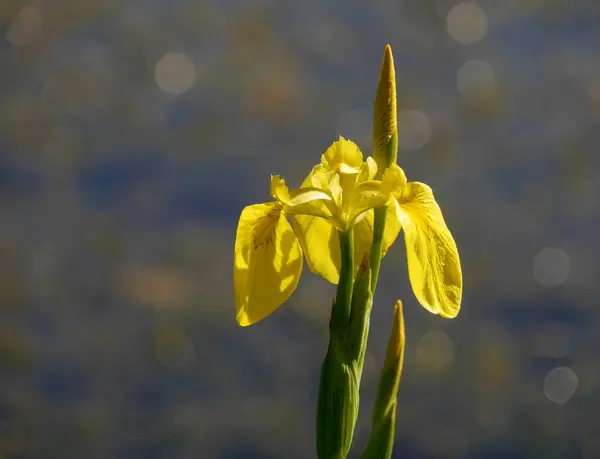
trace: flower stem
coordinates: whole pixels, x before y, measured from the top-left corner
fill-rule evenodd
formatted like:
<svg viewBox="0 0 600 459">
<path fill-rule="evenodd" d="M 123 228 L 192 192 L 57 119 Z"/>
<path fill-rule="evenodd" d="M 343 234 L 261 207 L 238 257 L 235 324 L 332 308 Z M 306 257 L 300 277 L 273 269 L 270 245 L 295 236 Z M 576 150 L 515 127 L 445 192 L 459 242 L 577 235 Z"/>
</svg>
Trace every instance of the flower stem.
<svg viewBox="0 0 600 459">
<path fill-rule="evenodd" d="M 383 241 L 387 212 L 387 207 L 374 208 L 374 229 L 373 238 L 370 257 L 370 261 L 372 273 L 371 282 L 371 290 L 373 295 L 374 295 L 378 279 L 382 255 Z"/>
<path fill-rule="evenodd" d="M 317 453 L 319 459 L 344 459 L 350 448 L 358 412 L 358 389 L 360 377 L 356 361 L 350 341 L 352 301 L 354 282 L 354 251 L 353 230 L 349 229 L 339 234 L 342 263 L 336 298 L 333 304 L 330 322 L 330 335 L 328 349 L 322 365 L 319 386 L 316 429 Z"/>
<path fill-rule="evenodd" d="M 337 290 L 335 304 L 332 313 L 332 322 L 335 314 L 335 321 L 345 324 L 344 326 L 348 323 L 350 316 L 352 295 L 354 280 L 354 245 L 353 228 L 347 230 L 339 233 L 340 246 L 341 252 L 341 264 L 340 277 Z"/>
</svg>

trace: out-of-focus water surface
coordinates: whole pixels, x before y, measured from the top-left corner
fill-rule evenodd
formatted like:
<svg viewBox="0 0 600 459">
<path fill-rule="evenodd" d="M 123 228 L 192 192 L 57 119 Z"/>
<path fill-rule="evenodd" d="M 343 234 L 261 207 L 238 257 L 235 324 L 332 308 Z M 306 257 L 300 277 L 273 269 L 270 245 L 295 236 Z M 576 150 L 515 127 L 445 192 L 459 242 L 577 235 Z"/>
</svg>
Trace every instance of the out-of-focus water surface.
<svg viewBox="0 0 600 459">
<path fill-rule="evenodd" d="M 3 0 L 0 13 L 0 458 L 200 458 L 314 458 L 314 420 L 319 367 L 326 348 L 329 309 L 335 288 L 305 270 L 298 289 L 280 311 L 247 330 L 236 326 L 232 281 L 233 242 L 238 215 L 245 205 L 269 200 L 269 174 L 280 174 L 296 187 L 338 134 L 351 138 L 369 155 L 372 108 L 383 45 L 391 43 L 396 64 L 400 129 L 399 161 L 410 179 L 432 186 L 461 253 L 465 290 L 461 315 L 451 322 L 431 315 L 418 305 L 409 287 L 402 238 L 383 262 L 362 386 L 362 408 L 352 457 L 357 457 L 368 436 L 371 410 L 395 298 L 405 301 L 407 349 L 399 402 L 395 458 L 600 458 L 599 274 L 600 174 L 600 5 L 597 0 L 490 0 L 462 3 L 453 0 L 347 1 L 233 0 L 31 1 Z"/>
</svg>

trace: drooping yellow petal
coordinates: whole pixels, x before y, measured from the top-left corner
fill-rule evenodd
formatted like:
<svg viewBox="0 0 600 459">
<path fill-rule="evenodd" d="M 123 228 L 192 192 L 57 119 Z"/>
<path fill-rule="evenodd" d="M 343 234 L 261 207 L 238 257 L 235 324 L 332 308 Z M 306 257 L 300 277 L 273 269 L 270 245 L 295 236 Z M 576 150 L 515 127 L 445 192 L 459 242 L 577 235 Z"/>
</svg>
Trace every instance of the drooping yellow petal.
<svg viewBox="0 0 600 459">
<path fill-rule="evenodd" d="M 359 148 L 355 143 L 340 136 L 338 140 L 332 144 L 322 156 L 322 165 L 328 170 L 335 170 L 341 173 L 359 173 L 362 163 L 362 154 Z"/>
<path fill-rule="evenodd" d="M 308 265 L 312 272 L 322 277 L 333 284 L 337 284 L 339 280 L 341 261 L 341 255 L 338 231 L 331 222 L 320 217 L 300 215 L 295 215 L 292 217 L 294 230 L 299 240 Z"/>
<path fill-rule="evenodd" d="M 242 326 L 248 326 L 263 319 L 285 302 L 296 288 L 302 269 L 302 253 L 300 245 L 290 225 L 287 221 L 278 203 L 266 203 L 248 206 L 242 211 L 237 229 L 234 262 L 234 283 L 238 323 Z"/>
<path fill-rule="evenodd" d="M 396 195 L 398 205 L 397 210 L 399 219 L 405 234 L 409 275 L 414 293 L 421 305 L 433 313 L 449 318 L 455 317 L 459 312 L 462 295 L 462 275 L 457 247 L 453 238 L 446 225 L 440 209 L 434 198 L 431 188 L 423 183 L 409 182 Z"/>
</svg>

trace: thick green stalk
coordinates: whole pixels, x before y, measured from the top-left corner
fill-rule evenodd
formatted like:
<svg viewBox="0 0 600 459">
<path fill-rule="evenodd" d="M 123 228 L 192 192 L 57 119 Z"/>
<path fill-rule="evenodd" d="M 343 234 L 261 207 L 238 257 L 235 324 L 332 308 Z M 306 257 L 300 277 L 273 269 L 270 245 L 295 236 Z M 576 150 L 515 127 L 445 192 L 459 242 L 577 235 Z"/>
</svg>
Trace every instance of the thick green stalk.
<svg viewBox="0 0 600 459">
<path fill-rule="evenodd" d="M 340 278 L 338 284 L 335 302 L 332 312 L 332 320 L 334 326 L 341 326 L 345 327 L 350 317 L 352 295 L 354 280 L 354 244 L 353 229 L 351 228 L 343 232 L 339 232 L 339 236 L 341 253 L 341 263 Z"/>
<path fill-rule="evenodd" d="M 358 389 L 360 377 L 357 373 L 356 359 L 352 354 L 349 337 L 354 279 L 354 254 L 353 229 L 339 233 L 342 263 L 336 298 L 333 304 L 330 322 L 330 338 L 326 356 L 322 364 L 318 399 L 316 428 L 317 452 L 319 459 L 344 459 L 350 449 L 354 428 L 358 413 Z"/>
</svg>

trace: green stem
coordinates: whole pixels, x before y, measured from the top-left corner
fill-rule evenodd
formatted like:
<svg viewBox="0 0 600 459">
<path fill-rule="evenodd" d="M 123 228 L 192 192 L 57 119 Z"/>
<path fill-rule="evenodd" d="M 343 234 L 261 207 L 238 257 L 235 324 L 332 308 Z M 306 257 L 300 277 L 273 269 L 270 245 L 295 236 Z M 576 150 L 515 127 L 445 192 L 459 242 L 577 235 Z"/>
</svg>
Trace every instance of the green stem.
<svg viewBox="0 0 600 459">
<path fill-rule="evenodd" d="M 350 318 L 352 294 L 354 281 L 354 245 L 353 228 L 347 230 L 339 233 L 340 246 L 341 252 L 341 264 L 340 277 L 337 289 L 335 304 L 332 311 L 332 321 L 336 326 L 341 325 L 346 326 Z"/>
<path fill-rule="evenodd" d="M 371 282 L 371 293 L 374 295 L 378 279 L 382 255 L 384 233 L 387 214 L 387 207 L 379 207 L 374 210 L 374 229 L 373 238 L 370 257 L 370 261 L 372 273 Z"/>
<path fill-rule="evenodd" d="M 319 459 L 344 459 L 349 451 L 358 412 L 358 377 L 349 340 L 353 290 L 354 286 L 354 249 L 353 230 L 349 229 L 339 233 L 341 256 L 341 271 L 335 300 L 333 304 L 330 322 L 330 337 L 327 352 L 322 365 L 318 396 L 316 429 L 317 453 Z"/>
</svg>

